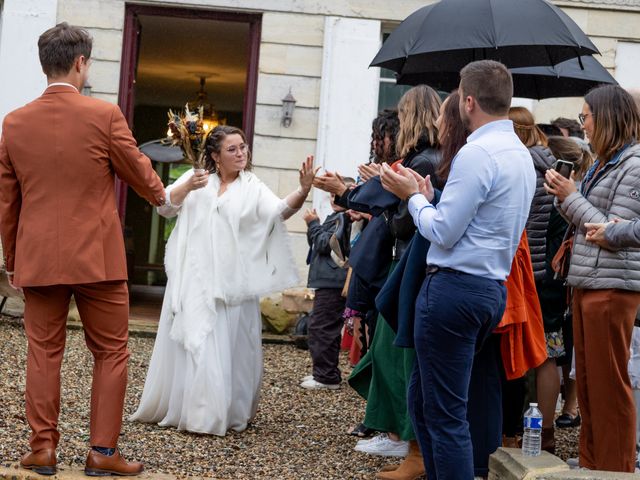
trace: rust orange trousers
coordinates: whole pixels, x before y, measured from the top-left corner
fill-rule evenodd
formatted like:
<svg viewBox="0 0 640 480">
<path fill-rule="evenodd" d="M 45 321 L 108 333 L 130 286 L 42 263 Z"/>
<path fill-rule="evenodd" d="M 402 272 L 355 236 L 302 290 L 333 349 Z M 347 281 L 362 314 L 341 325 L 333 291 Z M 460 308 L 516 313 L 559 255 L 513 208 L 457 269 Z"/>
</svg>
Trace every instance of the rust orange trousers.
<svg viewBox="0 0 640 480">
<path fill-rule="evenodd" d="M 56 448 L 60 435 L 57 428 L 60 409 L 60 373 L 66 338 L 66 324 L 70 298 L 74 296 L 83 325 L 86 344 L 94 357 L 93 380 L 91 392 L 90 441 L 91 446 L 115 447 L 120 433 L 125 392 L 127 383 L 128 339 L 128 290 L 125 280 L 90 284 L 25 287 L 25 328 L 28 340 L 26 388 L 26 416 L 32 431 L 30 443 L 33 452 L 45 448 Z"/>
<path fill-rule="evenodd" d="M 592 469 L 623 472 L 634 472 L 635 458 L 635 409 L 628 369 L 632 331 L 640 299 L 640 292 L 611 289 L 595 290 L 573 289 L 573 323 L 576 366 L 577 396 L 582 419 L 579 446 L 580 466 Z"/>
</svg>

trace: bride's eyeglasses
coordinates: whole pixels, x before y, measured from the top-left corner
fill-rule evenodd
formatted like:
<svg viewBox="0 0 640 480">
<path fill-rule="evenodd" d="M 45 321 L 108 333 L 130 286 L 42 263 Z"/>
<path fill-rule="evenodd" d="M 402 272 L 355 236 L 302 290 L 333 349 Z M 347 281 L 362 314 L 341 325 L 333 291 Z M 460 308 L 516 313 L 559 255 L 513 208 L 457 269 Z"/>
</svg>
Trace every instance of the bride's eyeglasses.
<svg viewBox="0 0 640 480">
<path fill-rule="evenodd" d="M 249 150 L 249 148 L 247 144 L 241 144 L 238 146 L 231 146 L 226 148 L 225 151 L 232 155 L 236 155 L 239 150 L 242 154 L 247 154 Z"/>
</svg>

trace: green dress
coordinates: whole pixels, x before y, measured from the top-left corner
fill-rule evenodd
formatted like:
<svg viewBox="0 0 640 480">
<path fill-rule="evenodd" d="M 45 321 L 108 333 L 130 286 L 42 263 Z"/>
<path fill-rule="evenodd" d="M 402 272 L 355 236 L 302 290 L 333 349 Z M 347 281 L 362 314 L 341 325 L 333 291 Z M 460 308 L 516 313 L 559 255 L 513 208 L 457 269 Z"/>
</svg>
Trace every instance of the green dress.
<svg viewBox="0 0 640 480">
<path fill-rule="evenodd" d="M 397 347 L 393 345 L 396 334 L 380 314 L 377 320 L 373 341 L 370 348 L 353 370 L 348 380 L 350 386 L 367 401 L 365 418 L 363 422 L 366 427 L 383 432 L 390 432 L 398 434 L 401 440 L 414 440 L 415 436 L 407 408 L 407 388 L 414 364 L 416 354 L 414 349 Z"/>
</svg>

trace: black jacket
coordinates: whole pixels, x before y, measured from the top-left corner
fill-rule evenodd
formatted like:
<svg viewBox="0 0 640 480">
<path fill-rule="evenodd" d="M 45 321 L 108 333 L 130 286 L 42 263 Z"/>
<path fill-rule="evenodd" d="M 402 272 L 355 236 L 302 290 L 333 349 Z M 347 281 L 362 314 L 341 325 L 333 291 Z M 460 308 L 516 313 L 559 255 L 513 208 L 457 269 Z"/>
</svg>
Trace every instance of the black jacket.
<svg viewBox="0 0 640 480">
<path fill-rule="evenodd" d="M 343 288 L 346 280 L 347 270 L 337 265 L 331 257 L 331 250 L 329 242 L 331 236 L 335 233 L 338 220 L 340 216 L 345 216 L 344 212 L 334 212 L 326 218 L 322 225 L 317 219 L 309 223 L 307 233 L 307 238 L 310 248 L 307 263 L 310 265 L 308 279 L 308 287 L 313 288 Z"/>
<path fill-rule="evenodd" d="M 394 246 L 394 260 L 400 259 L 407 248 L 416 230 L 415 224 L 408 210 L 408 203 L 403 199 L 398 204 L 394 212 L 390 212 L 389 225 L 392 237 L 395 239 Z M 412 150 L 405 158 L 402 163 L 404 167 L 412 169 L 424 177 L 427 175 L 431 175 L 431 182 L 434 188 L 437 184 L 436 171 L 441 159 L 440 153 L 436 150 L 430 147 L 424 142 L 420 142 L 415 150 Z"/>
<path fill-rule="evenodd" d="M 382 214 L 387 224 L 391 238 L 392 258 L 397 261 L 406 249 L 416 230 L 413 220 L 408 211 L 408 203 L 403 199 L 397 199 L 397 203 L 388 207 Z M 441 157 L 439 152 L 433 148 L 429 147 L 427 141 L 420 141 L 415 149 L 409 152 L 401 164 L 405 167 L 410 168 L 423 176 L 430 175 L 433 186 L 437 185 L 436 173 Z M 348 209 L 352 209 L 374 215 L 381 215 L 377 208 L 368 208 L 360 203 L 352 203 L 351 199 L 357 194 L 357 189 L 350 191 L 347 195 L 335 197 L 335 203 Z"/>
<path fill-rule="evenodd" d="M 554 196 L 546 192 L 544 188 L 544 177 L 546 170 L 552 168 L 556 160 L 552 153 L 548 148 L 540 146 L 534 146 L 529 149 L 533 162 L 536 174 L 536 187 L 525 229 L 526 229 L 529 245 L 535 281 L 539 281 L 545 278 L 547 247 L 547 233 L 551 212 L 554 207 Z"/>
</svg>

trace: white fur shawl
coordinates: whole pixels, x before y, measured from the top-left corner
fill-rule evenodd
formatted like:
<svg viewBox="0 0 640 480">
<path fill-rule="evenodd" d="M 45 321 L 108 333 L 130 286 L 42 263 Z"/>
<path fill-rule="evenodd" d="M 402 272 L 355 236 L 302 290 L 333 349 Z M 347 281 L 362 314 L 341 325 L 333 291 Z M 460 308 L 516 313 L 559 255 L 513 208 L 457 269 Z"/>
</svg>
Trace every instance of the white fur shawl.
<svg viewBox="0 0 640 480">
<path fill-rule="evenodd" d="M 166 245 L 165 264 L 168 279 L 164 309 L 170 306 L 173 315 L 170 337 L 182 343 L 189 350 L 195 350 L 213 327 L 207 317 L 216 315 L 216 300 L 231 304 L 290 287 L 298 283 L 297 269 L 290 248 L 288 236 L 281 215 L 286 206 L 285 201 L 280 199 L 251 172 L 241 172 L 237 180 L 230 185 L 221 197 L 216 196 L 220 186 L 219 175 L 210 175 L 207 187 L 189 193 L 181 207 L 160 208 L 158 212 L 168 217 L 178 212 L 178 219 Z M 200 293 L 209 313 L 182 315 L 185 307 L 182 303 L 186 297 L 194 298 L 194 293 Z M 167 189 L 167 195 L 173 187 L 185 181 L 194 173 L 191 169 Z"/>
</svg>

